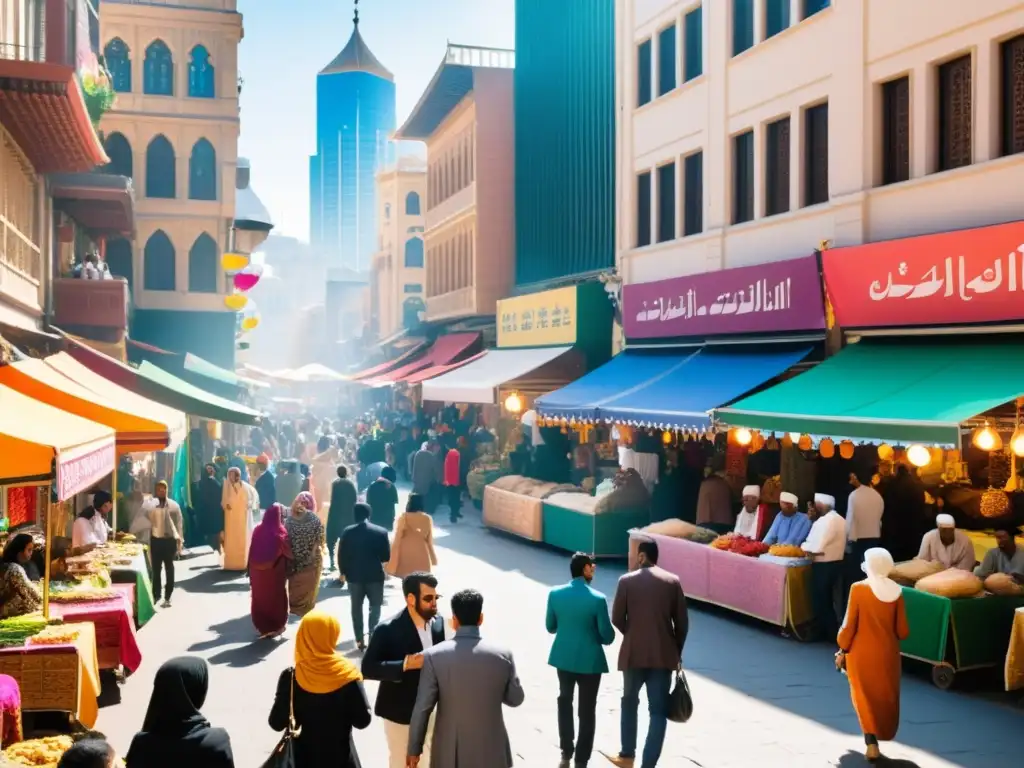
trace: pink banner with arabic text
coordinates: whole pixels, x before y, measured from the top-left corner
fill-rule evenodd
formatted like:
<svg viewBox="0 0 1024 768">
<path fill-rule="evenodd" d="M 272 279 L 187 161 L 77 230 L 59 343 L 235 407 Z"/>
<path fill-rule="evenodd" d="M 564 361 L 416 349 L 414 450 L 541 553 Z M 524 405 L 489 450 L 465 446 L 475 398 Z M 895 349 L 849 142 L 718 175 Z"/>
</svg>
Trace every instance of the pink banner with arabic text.
<svg viewBox="0 0 1024 768">
<path fill-rule="evenodd" d="M 1024 221 L 1006 224 L 828 250 L 823 255 L 824 278 L 838 325 L 845 328 L 867 328 L 1007 322 L 1024 321 L 1024 225 Z"/>
<path fill-rule="evenodd" d="M 76 494 L 89 489 L 92 485 L 113 472 L 117 459 L 114 439 L 110 438 L 99 446 L 80 453 L 62 453 L 58 456 L 56 477 L 57 497 L 59 501 L 67 500 Z"/>
</svg>

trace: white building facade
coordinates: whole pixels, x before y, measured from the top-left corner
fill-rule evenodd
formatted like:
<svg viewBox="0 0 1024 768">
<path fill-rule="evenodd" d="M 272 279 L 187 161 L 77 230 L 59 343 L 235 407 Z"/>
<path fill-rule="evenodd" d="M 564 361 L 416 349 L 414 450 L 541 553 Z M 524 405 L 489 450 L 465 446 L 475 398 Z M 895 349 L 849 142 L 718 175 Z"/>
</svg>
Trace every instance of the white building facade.
<svg viewBox="0 0 1024 768">
<path fill-rule="evenodd" d="M 1014 0 L 739 0 L 617 0 L 617 250 L 623 282 L 645 282 L 808 255 L 824 241 L 845 246 L 1024 219 L 1024 3 Z"/>
</svg>

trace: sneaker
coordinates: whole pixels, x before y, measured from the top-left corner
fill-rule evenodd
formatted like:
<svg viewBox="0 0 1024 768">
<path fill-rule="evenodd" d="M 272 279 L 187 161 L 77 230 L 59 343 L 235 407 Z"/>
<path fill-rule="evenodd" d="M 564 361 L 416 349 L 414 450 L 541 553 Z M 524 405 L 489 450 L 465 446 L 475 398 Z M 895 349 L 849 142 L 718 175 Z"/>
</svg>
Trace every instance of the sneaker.
<svg viewBox="0 0 1024 768">
<path fill-rule="evenodd" d="M 164 599 L 160 605 L 161 608 L 169 608 L 171 607 L 171 603 L 170 599 Z"/>
</svg>

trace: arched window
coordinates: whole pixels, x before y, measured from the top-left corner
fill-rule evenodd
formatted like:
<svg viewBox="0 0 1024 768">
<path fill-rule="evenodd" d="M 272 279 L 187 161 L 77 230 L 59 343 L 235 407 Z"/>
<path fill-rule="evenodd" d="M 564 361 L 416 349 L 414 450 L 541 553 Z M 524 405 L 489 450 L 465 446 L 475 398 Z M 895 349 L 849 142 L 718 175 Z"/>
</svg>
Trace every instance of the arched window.
<svg viewBox="0 0 1024 768">
<path fill-rule="evenodd" d="M 195 241 L 189 253 L 189 291 L 201 293 L 216 293 L 218 289 L 218 250 L 216 242 L 207 233 L 202 233 Z"/>
<path fill-rule="evenodd" d="M 421 215 L 420 197 L 417 192 L 409 192 L 406 197 L 405 206 L 406 215 Z"/>
<path fill-rule="evenodd" d="M 211 143 L 204 138 L 200 138 L 193 146 L 189 162 L 189 198 L 195 200 L 217 200 L 216 153 Z"/>
<path fill-rule="evenodd" d="M 152 291 L 174 291 L 176 286 L 175 249 L 169 238 L 163 230 L 158 230 L 150 236 L 145 245 L 143 262 L 144 276 L 144 289 Z"/>
<path fill-rule="evenodd" d="M 174 149 L 168 139 L 162 135 L 158 135 L 152 140 L 147 148 L 146 159 L 146 197 L 152 198 L 171 199 L 176 198 L 176 161 Z"/>
<path fill-rule="evenodd" d="M 215 69 L 211 62 L 209 53 L 203 45 L 196 45 L 191 52 L 189 67 L 189 81 L 188 96 L 198 98 L 215 98 Z"/>
<path fill-rule="evenodd" d="M 391 204 L 385 204 L 384 209 L 384 215 L 385 221 L 389 221 L 391 214 Z"/>
<path fill-rule="evenodd" d="M 131 242 L 123 237 L 109 240 L 106 246 L 105 259 L 112 276 L 125 278 L 130 291 L 133 287 L 133 251 Z"/>
<path fill-rule="evenodd" d="M 132 71 L 129 47 L 119 38 L 114 38 L 105 45 L 104 52 L 104 58 L 106 66 L 111 76 L 111 85 L 116 92 L 132 92 Z"/>
<path fill-rule="evenodd" d="M 424 266 L 424 241 L 420 238 L 410 238 L 405 244 L 404 266 L 407 268 L 420 268 Z"/>
<path fill-rule="evenodd" d="M 133 159 L 132 148 L 124 135 L 117 131 L 108 135 L 104 142 L 104 148 L 111 161 L 102 169 L 108 173 L 132 178 L 133 174 Z"/>
<path fill-rule="evenodd" d="M 173 96 L 174 90 L 174 64 L 170 50 L 162 40 L 155 40 L 146 48 L 144 64 L 144 94 Z"/>
</svg>

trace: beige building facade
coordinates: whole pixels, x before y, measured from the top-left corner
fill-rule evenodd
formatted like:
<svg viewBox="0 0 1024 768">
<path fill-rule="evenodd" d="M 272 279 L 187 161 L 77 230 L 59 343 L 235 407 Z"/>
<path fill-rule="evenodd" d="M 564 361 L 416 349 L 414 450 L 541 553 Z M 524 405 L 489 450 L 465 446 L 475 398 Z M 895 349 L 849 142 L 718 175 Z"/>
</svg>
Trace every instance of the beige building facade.
<svg viewBox="0 0 1024 768">
<path fill-rule="evenodd" d="M 507 295 L 512 287 L 515 251 L 513 78 L 514 58 L 513 51 L 449 45 L 444 61 L 396 138 L 426 142 L 427 150 L 426 208 L 424 217 L 426 257 L 426 321 L 431 322 L 494 314 L 497 300 Z"/>
<path fill-rule="evenodd" d="M 103 3 L 101 18 L 101 44 L 118 93 L 116 106 L 101 122 L 113 170 L 133 178 L 136 195 L 137 232 L 132 254 L 108 254 L 112 269 L 120 263 L 127 270 L 136 309 L 228 312 L 222 300 L 230 285 L 220 265 L 221 254 L 231 246 L 235 206 L 240 84 L 236 52 L 243 35 L 242 18 L 235 0 L 170 0 L 156 4 L 109 0 Z"/>
<path fill-rule="evenodd" d="M 379 234 L 378 251 L 374 256 L 370 282 L 370 323 L 378 338 L 385 339 L 408 327 L 415 327 L 425 309 L 426 253 L 424 236 L 427 193 L 427 176 L 426 163 L 418 158 L 400 157 L 397 163 L 377 173 L 377 187 Z"/>
<path fill-rule="evenodd" d="M 1018 220 L 1024 208 L 1024 8 L 1019 0 L 831 0 L 682 0 L 617 0 L 617 254 L 624 282 L 642 282 L 807 255 L 823 241 L 843 246 Z"/>
</svg>

